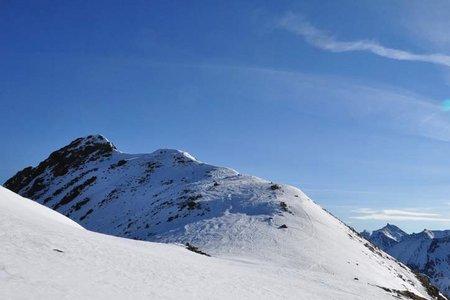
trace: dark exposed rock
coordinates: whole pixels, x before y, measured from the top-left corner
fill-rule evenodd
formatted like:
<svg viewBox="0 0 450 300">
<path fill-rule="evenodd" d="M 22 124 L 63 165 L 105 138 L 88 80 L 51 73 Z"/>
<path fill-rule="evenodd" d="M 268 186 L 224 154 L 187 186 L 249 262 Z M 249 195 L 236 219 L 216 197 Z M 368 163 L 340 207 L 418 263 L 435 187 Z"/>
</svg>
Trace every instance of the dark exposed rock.
<svg viewBox="0 0 450 300">
<path fill-rule="evenodd" d="M 407 290 L 400 290 L 392 289 L 381 286 L 376 286 L 378 287 L 389 293 L 393 294 L 394 297 L 400 299 L 404 299 L 405 296 L 407 298 L 405 299 L 420 300 L 425 300 L 427 299 L 420 296 L 419 296 L 414 293 Z M 442 299 L 436 298 L 433 299 L 437 299 L 441 300 Z"/>
<path fill-rule="evenodd" d="M 88 198 L 86 198 L 78 202 L 74 205 L 71 207 L 71 211 L 77 211 L 82 208 L 85 204 L 86 204 L 91 200 Z"/>
<path fill-rule="evenodd" d="M 100 207 L 109 202 L 113 200 L 118 198 L 119 192 L 117 189 L 114 189 L 110 192 L 109 192 L 107 196 L 101 201 L 99 205 Z"/>
<path fill-rule="evenodd" d="M 95 168 L 88 171 L 82 173 L 78 176 L 74 178 L 62 187 L 57 190 L 53 193 L 53 196 L 57 196 L 58 195 L 62 192 L 76 183 L 82 178 L 89 173 L 99 170 L 96 168 Z"/>
<path fill-rule="evenodd" d="M 439 289 L 432 285 L 428 277 L 424 275 L 417 273 L 416 274 L 417 279 L 418 279 L 422 284 L 426 289 L 429 295 L 438 300 L 447 300 L 440 294 Z"/>
<path fill-rule="evenodd" d="M 80 221 L 84 220 L 87 216 L 93 212 L 93 209 L 89 209 L 86 213 L 86 214 L 81 217 L 80 216 Z"/>
<path fill-rule="evenodd" d="M 147 171 L 149 172 L 153 172 L 154 170 L 154 169 L 162 167 L 160 166 L 162 165 L 158 162 L 148 162 L 147 165 Z"/>
<path fill-rule="evenodd" d="M 17 172 L 16 175 L 11 178 L 4 183 L 4 186 L 14 192 L 17 192 L 31 183 L 31 181 L 35 178 L 35 174 L 39 174 L 38 173 L 35 168 L 34 168 L 30 166 L 25 168 L 21 171 Z"/>
<path fill-rule="evenodd" d="M 272 184 L 270 187 L 270 189 L 275 191 L 276 190 L 282 189 L 281 188 L 281 186 L 277 184 Z"/>
<path fill-rule="evenodd" d="M 171 222 L 179 217 L 178 213 L 177 215 L 168 217 L 167 222 Z"/>
<path fill-rule="evenodd" d="M 46 189 L 46 187 L 44 183 L 44 179 L 40 177 L 35 179 L 32 186 L 26 191 L 25 196 L 27 197 L 31 197 L 35 195 L 39 192 L 45 189 Z"/>
<path fill-rule="evenodd" d="M 184 244 L 186 245 L 186 249 L 187 249 L 193 252 L 203 255 L 210 257 L 210 255 L 202 251 L 197 247 L 194 246 L 189 243 Z"/>
<path fill-rule="evenodd" d="M 119 162 L 118 160 L 117 166 L 122 166 L 126 164 L 127 162 L 127 160 L 120 160 Z"/>
<path fill-rule="evenodd" d="M 185 208 L 189 209 L 187 210 L 201 209 L 201 204 L 195 201 L 203 197 L 201 194 L 196 194 L 198 195 L 193 195 L 188 197 L 187 200 L 184 201 L 179 204 L 179 211 L 183 210 Z"/>
<path fill-rule="evenodd" d="M 58 203 L 54 205 L 53 209 L 57 210 L 60 207 L 70 202 L 76 198 L 85 188 L 93 183 L 98 178 L 95 176 L 93 176 L 81 184 L 77 186 L 64 196 Z"/>
<path fill-rule="evenodd" d="M 281 201 L 280 204 L 280 206 L 282 210 L 287 212 L 288 211 L 288 207 L 287 204 L 283 201 Z"/>
<path fill-rule="evenodd" d="M 44 188 L 43 182 L 36 178 L 42 175 L 46 172 L 50 172 L 54 178 L 66 174 L 69 170 L 78 168 L 83 165 L 86 161 L 94 159 L 95 160 L 105 156 L 109 156 L 116 149 L 114 145 L 101 136 L 91 136 L 83 138 L 79 138 L 73 141 L 68 145 L 50 154 L 48 158 L 40 163 L 37 167 L 27 167 L 5 182 L 4 186 L 14 192 L 21 194 L 20 191 L 24 188 L 30 185 L 33 180 L 36 180 L 24 196 L 31 198 L 37 198 L 36 194 Z"/>
</svg>

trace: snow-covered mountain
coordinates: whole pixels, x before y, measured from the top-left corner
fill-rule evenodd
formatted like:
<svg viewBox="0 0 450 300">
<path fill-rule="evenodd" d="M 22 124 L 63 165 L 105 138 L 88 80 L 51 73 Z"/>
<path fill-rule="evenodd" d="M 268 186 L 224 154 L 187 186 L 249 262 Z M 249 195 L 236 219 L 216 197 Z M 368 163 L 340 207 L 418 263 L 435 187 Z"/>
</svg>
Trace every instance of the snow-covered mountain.
<svg viewBox="0 0 450 300">
<path fill-rule="evenodd" d="M 148 297 L 159 298 L 217 298 L 364 299 L 390 299 L 394 296 L 403 299 L 434 299 L 440 295 L 421 277 L 414 274 L 405 266 L 373 246 L 344 224 L 318 206 L 297 188 L 270 182 L 256 177 L 243 175 L 233 170 L 202 163 L 185 152 L 164 149 L 148 154 L 126 154 L 120 152 L 102 136 L 89 136 L 74 141 L 51 155 L 37 166 L 24 169 L 4 184 L 7 188 L 60 212 L 90 230 L 117 236 L 150 241 L 189 244 L 213 256 L 209 257 L 188 252 L 180 247 L 135 241 L 106 236 L 70 226 L 42 225 L 39 217 L 28 219 L 14 204 L 18 196 L 1 189 L 0 223 L 7 233 L 0 236 L 2 245 L 1 249 L 0 280 L 7 282 L 6 295 L 12 295 L 14 291 L 44 284 L 51 296 L 66 293 L 72 298 L 104 298 L 112 294 L 116 298 L 125 295 L 135 299 Z M 92 297 L 81 292 L 87 285 L 96 296 L 109 287 L 103 297 Z M 45 268 L 55 269 L 47 274 Z M 73 286 L 80 288 L 73 292 Z"/>
<path fill-rule="evenodd" d="M 419 233 L 407 234 L 397 227 L 389 224 L 379 230 L 374 231 L 371 235 L 365 231 L 361 234 L 374 244 L 418 272 L 425 274 L 431 278 L 432 283 L 440 289 L 446 295 L 450 295 L 450 230 L 440 231 L 435 231 L 425 230 Z"/>
<path fill-rule="evenodd" d="M 365 238 L 369 240 L 376 245 L 382 249 L 387 249 L 400 242 L 403 237 L 407 235 L 406 233 L 395 225 L 387 224 L 386 226 L 378 230 L 371 232 L 365 230 L 360 234 Z"/>
<path fill-rule="evenodd" d="M 269 261 L 245 260 L 238 256 L 231 258 L 209 257 L 191 252 L 181 246 L 131 240 L 95 233 L 84 229 L 74 222 L 52 210 L 0 187 L 0 292 L 0 299 L 136 299 L 369 299 L 393 299 L 392 295 L 398 295 L 399 299 L 433 299 L 412 273 L 384 254 L 375 254 L 363 246 L 354 246 L 360 243 L 355 235 L 345 246 L 352 246 L 349 255 L 344 257 L 335 256 L 331 259 L 326 257 L 321 261 L 309 261 L 310 268 L 287 267 Z M 349 267 L 331 274 L 327 269 L 338 269 L 339 260 L 352 259 L 359 252 L 358 262 L 349 261 Z M 357 281 L 353 277 L 359 272 L 368 273 Z M 337 266 L 330 264 L 321 268 L 316 266 L 335 261 Z M 340 246 L 331 244 L 323 245 L 334 248 L 329 251 Z M 300 239 L 290 243 L 302 243 Z M 337 227 L 335 231 L 339 233 L 342 229 Z M 311 240 L 319 237 L 312 235 Z M 400 294 L 394 290 L 403 290 Z"/>
</svg>

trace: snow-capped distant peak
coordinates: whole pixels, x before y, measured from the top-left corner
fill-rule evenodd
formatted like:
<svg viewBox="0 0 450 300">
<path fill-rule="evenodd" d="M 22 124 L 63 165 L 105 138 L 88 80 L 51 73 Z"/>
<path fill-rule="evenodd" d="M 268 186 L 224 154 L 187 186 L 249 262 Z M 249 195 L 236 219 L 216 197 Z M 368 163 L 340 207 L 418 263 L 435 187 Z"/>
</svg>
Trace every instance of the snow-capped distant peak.
<svg viewBox="0 0 450 300">
<path fill-rule="evenodd" d="M 360 234 L 377 246 L 407 265 L 418 271 L 427 275 L 435 285 L 439 287 L 442 292 L 448 295 L 450 291 L 449 282 L 450 270 L 448 266 L 448 257 L 450 257 L 450 231 L 438 231 L 424 230 L 418 233 L 408 234 L 395 225 L 387 224 L 386 226 L 371 233 L 365 231 Z"/>
<path fill-rule="evenodd" d="M 428 237 L 432 239 L 433 237 L 434 239 L 434 235 L 433 231 L 432 231 L 425 229 L 423 231 L 424 234 L 428 236 Z"/>
<path fill-rule="evenodd" d="M 386 226 L 379 230 L 381 232 L 387 236 L 388 237 L 398 242 L 406 235 L 406 233 L 398 227 L 394 225 L 392 225 L 388 223 Z"/>
<path fill-rule="evenodd" d="M 383 249 L 385 249 L 402 240 L 403 237 L 407 235 L 407 234 L 397 226 L 389 224 L 389 223 L 382 228 L 374 231 L 369 231 L 365 230 L 360 234 L 365 238 L 371 240 L 375 244 Z"/>
</svg>

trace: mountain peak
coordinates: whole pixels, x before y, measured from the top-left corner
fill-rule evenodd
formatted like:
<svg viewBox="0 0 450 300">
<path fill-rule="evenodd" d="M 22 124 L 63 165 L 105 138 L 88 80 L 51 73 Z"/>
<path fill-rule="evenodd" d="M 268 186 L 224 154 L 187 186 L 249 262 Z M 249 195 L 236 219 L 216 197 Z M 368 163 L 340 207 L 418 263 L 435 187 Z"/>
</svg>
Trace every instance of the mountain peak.
<svg viewBox="0 0 450 300">
<path fill-rule="evenodd" d="M 89 135 L 74 140 L 69 144 L 50 154 L 48 158 L 35 167 L 27 167 L 5 182 L 4 186 L 9 189 L 15 192 L 19 192 L 24 186 L 28 186 L 27 191 L 23 194 L 28 197 L 34 196 L 37 193 L 42 192 L 45 188 L 44 180 L 48 173 L 56 178 L 66 175 L 69 171 L 79 169 L 88 161 L 96 161 L 111 156 L 113 152 L 117 150 L 114 145 L 101 135 Z"/>
<path fill-rule="evenodd" d="M 384 229 L 395 231 L 401 231 L 403 232 L 403 230 L 401 230 L 398 226 L 391 224 L 387 223 L 384 227 L 379 230 L 386 230 Z"/>
<path fill-rule="evenodd" d="M 399 241 L 401 240 L 403 236 L 407 235 L 405 232 L 398 227 L 394 225 L 387 223 L 387 225 L 382 228 L 378 230 L 374 231 L 374 233 L 377 232 L 382 234 L 389 238 L 394 240 L 398 242 Z"/>
<path fill-rule="evenodd" d="M 93 135 L 89 135 L 82 137 L 78 138 L 73 141 L 68 145 L 66 147 L 73 148 L 73 147 L 80 148 L 90 146 L 106 145 L 110 147 L 112 151 L 113 150 L 117 150 L 117 148 L 106 138 L 103 135 L 97 134 Z M 65 147 L 62 148 L 63 150 Z"/>
<path fill-rule="evenodd" d="M 401 241 L 408 234 L 396 226 L 388 223 L 380 229 L 371 232 L 364 230 L 361 234 L 364 238 L 370 241 L 382 249 L 385 250 L 390 248 Z"/>
</svg>

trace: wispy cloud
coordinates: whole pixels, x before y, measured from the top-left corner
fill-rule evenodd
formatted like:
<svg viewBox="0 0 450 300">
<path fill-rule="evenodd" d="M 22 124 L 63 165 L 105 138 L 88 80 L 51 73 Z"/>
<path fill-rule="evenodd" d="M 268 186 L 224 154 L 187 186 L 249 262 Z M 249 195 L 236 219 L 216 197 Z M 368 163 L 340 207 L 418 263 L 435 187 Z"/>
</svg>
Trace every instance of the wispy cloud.
<svg viewBox="0 0 450 300">
<path fill-rule="evenodd" d="M 291 12 L 287 12 L 278 22 L 277 27 L 287 30 L 302 37 L 310 44 L 321 49 L 334 52 L 342 52 L 363 51 L 372 53 L 379 56 L 391 59 L 409 61 L 416 61 L 432 63 L 445 66 L 450 67 L 450 56 L 448 55 L 436 53 L 430 54 L 418 54 L 403 50 L 386 47 L 376 42 L 370 40 L 340 41 L 336 39 L 328 33 L 318 29 L 305 20 L 304 18 Z"/>
<path fill-rule="evenodd" d="M 450 44 L 450 36 L 448 33 L 448 28 L 450 28 L 450 19 L 447 14 L 450 10 L 450 2 L 447 0 L 434 0 L 431 6 L 429 2 L 417 0 L 419 1 L 400 1 L 397 3 L 398 7 L 396 10 L 395 21 L 403 27 L 406 33 L 408 33 L 418 45 L 423 46 L 423 45 L 444 51 L 448 51 Z"/>
<path fill-rule="evenodd" d="M 436 213 L 426 213 L 414 211 L 388 209 L 384 210 L 375 210 L 367 208 L 362 208 L 351 211 L 362 215 L 354 216 L 350 217 L 350 219 L 363 220 L 371 220 L 394 221 L 412 221 L 414 220 L 421 221 L 450 222 L 450 216 L 446 216 Z"/>
<path fill-rule="evenodd" d="M 377 212 L 378 211 L 368 208 L 361 208 L 353 210 L 352 211 L 352 212 L 364 214 L 373 214 Z"/>
<path fill-rule="evenodd" d="M 221 94 L 227 94 L 229 98 L 236 97 L 235 92 L 239 92 L 239 98 L 255 99 L 258 103 L 278 103 L 282 102 L 294 110 L 334 120 L 343 119 L 347 120 L 352 119 L 364 126 L 378 127 L 395 131 L 405 134 L 424 137 L 441 141 L 450 142 L 450 121 L 448 113 L 442 111 L 441 107 L 435 100 L 408 90 L 370 82 L 365 82 L 360 79 L 355 79 L 333 76 L 238 65 L 217 65 L 213 64 L 195 65 L 185 64 L 181 65 L 169 64 L 169 66 L 187 70 L 193 68 L 203 70 L 203 76 L 217 76 L 219 82 L 225 77 L 230 78 L 226 89 L 221 90 Z M 155 67 L 154 63 L 149 61 L 148 66 Z M 139 61 L 132 61 L 135 63 L 143 64 Z M 365 193 L 360 191 L 356 193 Z"/>
<path fill-rule="evenodd" d="M 234 75 L 243 77 L 241 82 L 245 82 L 247 76 L 251 82 L 258 82 L 258 100 L 263 101 L 282 101 L 291 102 L 295 106 L 300 107 L 303 112 L 308 111 L 315 114 L 332 118 L 348 117 L 370 125 L 393 129 L 412 135 L 417 135 L 441 141 L 450 141 L 450 122 L 447 114 L 431 99 L 404 89 L 394 88 L 389 86 L 377 85 L 339 77 L 327 76 L 248 67 L 239 69 L 239 73 Z"/>
</svg>

